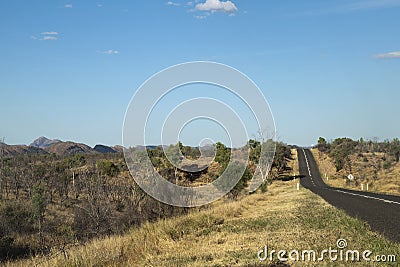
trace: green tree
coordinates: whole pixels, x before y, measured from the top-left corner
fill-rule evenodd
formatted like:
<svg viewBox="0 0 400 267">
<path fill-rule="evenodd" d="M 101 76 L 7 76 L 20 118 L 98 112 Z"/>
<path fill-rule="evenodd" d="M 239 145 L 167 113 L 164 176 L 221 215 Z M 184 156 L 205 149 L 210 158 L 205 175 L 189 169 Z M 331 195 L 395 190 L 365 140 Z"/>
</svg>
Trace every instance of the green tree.
<svg viewBox="0 0 400 267">
<path fill-rule="evenodd" d="M 184 149 L 184 147 L 181 141 L 178 141 L 178 146 L 180 151 L 182 152 Z"/>
<path fill-rule="evenodd" d="M 333 141 L 333 142 L 331 146 L 330 156 L 334 159 L 335 163 L 336 171 L 339 171 L 344 168 L 346 164 L 348 165 L 349 169 L 349 171 L 351 171 L 351 167 L 350 156 L 354 151 L 354 149 L 357 144 L 356 142 L 349 138 L 338 138 Z"/>
<path fill-rule="evenodd" d="M 261 143 L 258 141 L 251 139 L 248 142 L 249 156 L 249 160 L 255 163 L 256 164 L 258 164 L 261 154 Z"/>
<path fill-rule="evenodd" d="M 317 149 L 322 152 L 325 152 L 329 150 L 329 145 L 325 138 L 321 137 L 319 137 L 317 145 Z"/>
<path fill-rule="evenodd" d="M 275 155 L 272 166 L 276 168 L 278 172 L 278 173 L 287 169 L 287 160 L 285 159 L 290 159 L 291 157 L 291 152 L 290 147 L 285 144 L 281 142 L 277 142 L 276 145 Z"/>
<path fill-rule="evenodd" d="M 80 154 L 76 154 L 74 155 L 68 156 L 65 160 L 67 165 L 69 168 L 78 167 L 84 165 L 86 163 L 86 159 L 84 155 Z"/>
<path fill-rule="evenodd" d="M 119 169 L 117 165 L 116 165 L 111 161 L 103 160 L 99 160 L 97 163 L 97 168 L 100 174 L 103 175 L 107 175 L 111 177 L 116 177 L 119 173 L 120 170 Z"/>
<path fill-rule="evenodd" d="M 215 161 L 221 164 L 222 167 L 221 172 L 223 172 L 228 164 L 230 159 L 231 151 L 230 149 L 226 147 L 223 143 L 219 142 L 218 141 L 215 145 L 216 150 Z"/>
</svg>

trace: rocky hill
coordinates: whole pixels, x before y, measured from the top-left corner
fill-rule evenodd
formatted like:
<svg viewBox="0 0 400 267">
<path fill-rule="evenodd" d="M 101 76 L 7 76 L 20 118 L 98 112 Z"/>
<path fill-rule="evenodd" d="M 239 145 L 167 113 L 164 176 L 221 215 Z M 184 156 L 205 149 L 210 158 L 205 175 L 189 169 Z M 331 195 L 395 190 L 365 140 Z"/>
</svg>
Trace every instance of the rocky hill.
<svg viewBox="0 0 400 267">
<path fill-rule="evenodd" d="M 0 155 L 6 156 L 14 156 L 24 154 L 46 154 L 48 153 L 44 150 L 43 149 L 32 146 L 20 145 L 9 145 L 2 143 L 0 143 Z"/>
<path fill-rule="evenodd" d="M 85 144 L 72 142 L 68 141 L 69 142 L 62 142 L 56 143 L 44 149 L 49 153 L 53 153 L 59 155 L 80 154 L 93 153 L 96 151 L 93 149 Z"/>
<path fill-rule="evenodd" d="M 101 153 L 115 153 L 119 152 L 115 149 L 111 147 L 99 144 L 98 145 L 94 145 L 96 146 L 92 149 L 95 151 Z"/>
<path fill-rule="evenodd" d="M 56 139 L 52 139 L 52 140 L 47 138 L 43 136 L 41 136 L 35 140 L 29 145 L 31 146 L 44 149 L 54 144 L 61 142 L 61 140 Z"/>
</svg>

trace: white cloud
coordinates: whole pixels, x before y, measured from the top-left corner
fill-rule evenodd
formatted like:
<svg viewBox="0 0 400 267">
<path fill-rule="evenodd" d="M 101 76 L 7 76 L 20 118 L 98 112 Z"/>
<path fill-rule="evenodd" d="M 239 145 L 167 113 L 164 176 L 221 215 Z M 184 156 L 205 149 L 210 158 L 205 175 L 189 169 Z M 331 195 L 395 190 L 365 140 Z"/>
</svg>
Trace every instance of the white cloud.
<svg viewBox="0 0 400 267">
<path fill-rule="evenodd" d="M 57 36 L 59 33 L 55 31 L 44 31 L 46 32 L 42 32 L 38 35 L 33 35 L 29 37 L 34 40 L 47 41 L 54 41 L 58 40 L 58 38 Z"/>
<path fill-rule="evenodd" d="M 58 40 L 58 38 L 54 36 L 45 36 L 39 40 L 48 41 L 49 40 L 54 41 Z"/>
<path fill-rule="evenodd" d="M 114 50 L 110 49 L 108 50 L 102 51 L 99 53 L 110 55 L 115 55 L 121 53 L 117 50 Z"/>
<path fill-rule="evenodd" d="M 380 54 L 375 55 L 374 57 L 378 59 L 383 59 L 396 58 L 400 58 L 400 51 L 393 51 L 395 52 L 391 52 Z"/>
<path fill-rule="evenodd" d="M 206 19 L 206 16 L 198 15 L 194 15 L 194 18 L 199 19 Z"/>
<path fill-rule="evenodd" d="M 101 4 L 97 4 L 97 8 L 98 6 L 100 8 L 104 6 Z"/>
<path fill-rule="evenodd" d="M 58 35 L 58 32 L 54 31 L 46 31 L 48 32 L 43 32 L 40 34 L 45 35 Z"/>
<path fill-rule="evenodd" d="M 175 2 L 169 1 L 165 4 L 172 6 L 179 6 L 182 4 Z"/>
<path fill-rule="evenodd" d="M 67 8 L 72 8 L 73 7 L 72 4 L 65 4 L 64 7 Z"/>
<path fill-rule="evenodd" d="M 218 12 L 218 11 L 222 12 L 231 13 L 237 12 L 238 10 L 234 3 L 230 1 L 211 0 L 206 0 L 204 3 L 200 3 L 195 6 L 196 10 L 203 11 Z"/>
</svg>

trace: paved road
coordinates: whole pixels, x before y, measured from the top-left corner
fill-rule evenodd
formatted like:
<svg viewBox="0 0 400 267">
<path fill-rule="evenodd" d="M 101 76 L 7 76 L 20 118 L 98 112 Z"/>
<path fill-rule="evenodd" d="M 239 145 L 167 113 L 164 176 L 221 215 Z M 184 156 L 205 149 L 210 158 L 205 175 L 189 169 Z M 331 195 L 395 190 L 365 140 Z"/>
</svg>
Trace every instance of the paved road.
<svg viewBox="0 0 400 267">
<path fill-rule="evenodd" d="M 306 188 L 319 195 L 332 205 L 343 210 L 353 217 L 357 217 L 367 222 L 371 226 L 372 230 L 378 231 L 391 240 L 400 243 L 400 196 L 390 196 L 386 195 L 335 188 L 327 186 L 323 181 L 318 170 L 315 160 L 310 150 L 306 149 L 298 149 L 299 170 L 301 175 L 306 176 L 301 179 L 301 185 Z"/>
</svg>

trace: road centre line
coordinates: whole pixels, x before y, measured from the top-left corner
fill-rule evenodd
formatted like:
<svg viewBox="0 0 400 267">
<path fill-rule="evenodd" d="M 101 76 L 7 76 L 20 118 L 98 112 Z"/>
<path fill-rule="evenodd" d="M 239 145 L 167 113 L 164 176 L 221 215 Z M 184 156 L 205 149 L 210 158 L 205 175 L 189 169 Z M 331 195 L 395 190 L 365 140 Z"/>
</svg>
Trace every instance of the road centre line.
<svg viewBox="0 0 400 267">
<path fill-rule="evenodd" d="M 388 200 L 375 197 L 369 196 L 364 195 L 355 193 L 348 192 L 337 189 L 331 189 L 333 190 L 337 192 L 338 192 L 351 195 L 358 196 L 370 199 L 372 199 L 385 202 L 386 203 L 395 204 L 400 205 L 400 202 L 392 201 Z"/>
<path fill-rule="evenodd" d="M 306 150 L 302 149 L 305 157 L 308 170 L 309 174 L 309 176 L 310 176 L 312 181 L 313 181 L 311 175 L 310 169 L 307 157 L 305 153 L 305 151 Z"/>
</svg>

